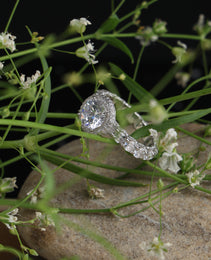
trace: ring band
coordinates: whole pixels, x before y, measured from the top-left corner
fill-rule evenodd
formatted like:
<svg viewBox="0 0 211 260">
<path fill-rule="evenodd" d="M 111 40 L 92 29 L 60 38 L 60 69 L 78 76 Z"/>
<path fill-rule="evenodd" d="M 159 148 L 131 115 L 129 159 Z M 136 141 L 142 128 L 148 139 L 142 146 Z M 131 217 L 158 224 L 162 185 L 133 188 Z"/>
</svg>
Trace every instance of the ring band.
<svg viewBox="0 0 211 260">
<path fill-rule="evenodd" d="M 122 129 L 116 120 L 116 112 L 115 103 L 118 102 L 124 107 L 128 108 L 132 107 L 129 104 L 118 96 L 106 90 L 98 90 L 98 91 L 86 99 L 81 106 L 79 113 L 79 118 L 81 122 L 81 127 L 83 131 L 90 133 L 104 135 L 108 135 L 113 137 L 116 143 L 119 143 L 124 149 L 126 151 L 132 154 L 136 158 L 140 158 L 144 160 L 150 160 L 155 157 L 158 152 L 156 144 L 157 135 L 158 135 L 157 131 L 153 129 L 149 129 L 150 134 L 151 135 L 144 139 L 144 144 L 139 142 L 128 134 L 126 130 Z M 130 118 L 127 118 L 130 124 L 133 124 L 135 129 L 137 129 L 147 125 L 147 124 L 139 114 L 135 112 L 136 113 L 130 114 Z"/>
</svg>

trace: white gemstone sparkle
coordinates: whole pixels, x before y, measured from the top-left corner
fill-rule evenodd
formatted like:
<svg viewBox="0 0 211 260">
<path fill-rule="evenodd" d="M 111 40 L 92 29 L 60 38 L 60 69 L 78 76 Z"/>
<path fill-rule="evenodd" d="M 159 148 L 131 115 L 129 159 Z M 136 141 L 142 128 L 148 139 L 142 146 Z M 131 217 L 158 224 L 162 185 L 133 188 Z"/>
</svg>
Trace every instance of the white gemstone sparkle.
<svg viewBox="0 0 211 260">
<path fill-rule="evenodd" d="M 104 109 L 99 103 L 97 100 L 88 100 L 84 105 L 81 110 L 80 118 L 82 123 L 82 126 L 85 126 L 93 130 L 101 126 L 106 116 L 105 110 Z"/>
</svg>

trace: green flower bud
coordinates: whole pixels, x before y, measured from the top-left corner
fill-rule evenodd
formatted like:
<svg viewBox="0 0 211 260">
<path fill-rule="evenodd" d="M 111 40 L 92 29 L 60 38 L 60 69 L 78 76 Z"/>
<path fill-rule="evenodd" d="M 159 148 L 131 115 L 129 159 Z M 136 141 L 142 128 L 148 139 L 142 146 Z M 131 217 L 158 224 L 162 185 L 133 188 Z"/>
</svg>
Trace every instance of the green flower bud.
<svg viewBox="0 0 211 260">
<path fill-rule="evenodd" d="M 162 21 L 158 19 L 157 18 L 153 24 L 153 30 L 155 33 L 155 34 L 159 35 L 163 34 L 167 32 L 166 24 L 168 24 L 164 21 Z"/>
<path fill-rule="evenodd" d="M 27 151 L 36 151 L 37 147 L 37 137 L 35 136 L 26 135 L 24 138 L 24 146 Z"/>
<path fill-rule="evenodd" d="M 9 117 L 10 113 L 10 112 L 9 108 L 4 108 L 2 112 L 1 111 L 2 117 L 2 118 L 6 118 Z"/>
<path fill-rule="evenodd" d="M 150 100 L 149 107 L 149 109 L 150 121 L 151 119 L 152 123 L 157 124 L 161 123 L 166 119 L 168 118 L 168 114 L 163 106 L 160 104 L 155 100 Z"/>
<path fill-rule="evenodd" d="M 157 187 L 161 192 L 162 188 L 163 190 L 164 184 L 161 178 L 160 178 L 157 183 Z"/>
</svg>

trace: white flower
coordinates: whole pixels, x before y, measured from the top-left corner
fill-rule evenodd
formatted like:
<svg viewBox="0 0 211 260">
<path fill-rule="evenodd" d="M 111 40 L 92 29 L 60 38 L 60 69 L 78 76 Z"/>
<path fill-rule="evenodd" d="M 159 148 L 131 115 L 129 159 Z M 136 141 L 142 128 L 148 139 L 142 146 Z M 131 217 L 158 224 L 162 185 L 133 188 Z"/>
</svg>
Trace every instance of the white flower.
<svg viewBox="0 0 211 260">
<path fill-rule="evenodd" d="M 177 84 L 183 86 L 181 87 L 185 87 L 187 84 L 187 83 L 190 79 L 190 74 L 186 72 L 177 72 L 175 75 L 176 80 L 177 78 Z"/>
<path fill-rule="evenodd" d="M 1 196 L 1 195 L 6 193 L 11 192 L 15 189 L 13 188 L 18 188 L 16 184 L 16 177 L 12 177 L 14 178 L 4 178 L 0 179 L 0 198 Z"/>
<path fill-rule="evenodd" d="M 192 188 L 195 188 L 195 186 L 198 186 L 203 178 L 205 177 L 205 174 L 199 174 L 201 173 L 197 170 L 193 171 L 191 171 L 186 174 L 188 178 L 189 183 Z"/>
<path fill-rule="evenodd" d="M 166 242 L 168 243 L 163 243 L 161 240 L 156 237 L 152 240 L 154 241 L 148 246 L 147 246 L 145 241 L 138 245 L 140 246 L 142 250 L 147 250 L 151 256 L 154 256 L 161 260 L 163 260 L 165 259 L 164 252 L 167 252 L 167 247 L 169 247 L 173 244 Z"/>
<path fill-rule="evenodd" d="M 10 34 L 11 33 L 6 33 L 2 32 L 0 35 L 0 48 L 6 48 L 10 49 L 11 53 L 12 52 L 16 50 L 15 41 L 16 37 Z"/>
<path fill-rule="evenodd" d="M 173 151 L 178 144 L 176 141 L 177 141 L 177 133 L 174 128 L 169 128 L 166 133 L 165 135 L 161 140 L 160 138 L 159 144 L 159 148 L 161 148 L 165 151 L 169 153 L 173 152 Z"/>
<path fill-rule="evenodd" d="M 25 75 L 23 74 L 21 75 L 20 80 L 22 87 L 22 89 L 29 89 L 33 83 L 37 83 L 36 82 L 40 76 L 41 75 L 39 70 L 37 70 L 35 74 L 30 77 L 27 77 L 27 79 L 25 79 Z"/>
<path fill-rule="evenodd" d="M 2 70 L 4 66 L 3 62 L 0 62 L 0 70 Z"/>
<path fill-rule="evenodd" d="M 91 186 L 90 189 L 88 189 L 89 196 L 93 199 L 99 199 L 104 198 L 104 190 L 93 186 Z"/>
<path fill-rule="evenodd" d="M 7 213 L 7 216 L 5 220 L 10 223 L 5 223 L 5 225 L 9 228 L 7 229 L 11 229 L 15 228 L 14 222 L 15 224 L 18 220 L 17 216 L 16 216 L 19 210 L 17 209 L 19 208 L 16 208 L 14 209 L 10 212 Z"/>
<path fill-rule="evenodd" d="M 164 170 L 168 170 L 172 173 L 177 173 L 180 169 L 179 165 L 178 167 L 178 162 L 182 160 L 182 157 L 178 154 L 175 152 L 164 152 L 160 158 L 159 159 L 159 163 L 160 167 Z"/>
<path fill-rule="evenodd" d="M 197 22 L 194 26 L 193 28 L 199 35 L 203 35 L 204 36 L 209 33 L 211 28 L 210 29 L 211 25 L 211 21 L 207 20 L 208 21 L 205 21 L 205 17 L 204 14 L 200 14 Z"/>
<path fill-rule="evenodd" d="M 95 61 L 95 56 L 96 55 L 90 54 L 94 52 L 94 45 L 90 40 L 86 45 L 76 50 L 76 56 L 81 57 L 79 58 L 83 58 L 88 61 L 89 64 L 95 64 L 99 62 L 97 61 Z"/>
<path fill-rule="evenodd" d="M 151 42 L 154 42 L 158 40 L 158 37 L 154 32 L 152 28 L 153 27 L 147 26 L 145 28 L 140 31 L 140 35 L 136 36 L 135 38 L 139 40 L 141 45 L 144 46 L 149 46 Z"/>
<path fill-rule="evenodd" d="M 41 213 L 42 212 L 35 212 L 36 217 L 38 222 L 38 225 L 41 229 L 41 231 L 46 231 L 46 228 L 44 227 L 53 226 L 54 228 L 55 224 L 53 220 L 49 215 Z"/>
<path fill-rule="evenodd" d="M 175 57 L 176 59 L 171 62 L 173 63 L 181 63 L 183 62 L 183 58 L 185 54 L 187 49 L 187 45 L 183 43 L 180 41 L 179 41 L 176 43 L 180 46 L 178 47 L 176 46 L 172 48 L 172 53 Z"/>
<path fill-rule="evenodd" d="M 70 21 L 70 26 L 77 32 L 81 34 L 82 33 L 86 30 L 86 26 L 89 25 L 91 25 L 91 22 L 85 18 L 81 18 L 79 19 L 74 19 Z"/>
<path fill-rule="evenodd" d="M 26 194 L 27 196 L 31 194 L 30 201 L 30 203 L 34 204 L 37 203 L 38 200 L 43 198 L 45 190 L 45 186 L 43 186 L 39 187 L 36 191 L 33 192 L 33 190 L 31 190 Z"/>
</svg>

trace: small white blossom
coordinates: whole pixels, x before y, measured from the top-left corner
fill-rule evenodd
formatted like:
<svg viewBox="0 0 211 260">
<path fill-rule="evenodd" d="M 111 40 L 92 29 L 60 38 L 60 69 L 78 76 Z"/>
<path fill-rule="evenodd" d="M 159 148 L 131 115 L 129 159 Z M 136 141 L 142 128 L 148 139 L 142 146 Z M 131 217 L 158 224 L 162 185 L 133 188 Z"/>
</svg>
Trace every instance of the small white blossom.
<svg viewBox="0 0 211 260">
<path fill-rule="evenodd" d="M 151 42 L 154 42 L 158 40 L 158 37 L 154 32 L 152 28 L 153 27 L 148 26 L 146 27 L 142 30 L 140 31 L 140 35 L 136 36 L 135 38 L 139 40 L 141 45 L 144 46 L 149 46 Z"/>
<path fill-rule="evenodd" d="M 199 174 L 201 173 L 197 170 L 193 171 L 191 171 L 186 174 L 186 175 L 188 178 L 189 183 L 192 188 L 196 188 L 194 187 L 200 185 L 200 183 L 205 176 L 205 174 Z"/>
<path fill-rule="evenodd" d="M 180 41 L 177 41 L 178 46 L 182 47 L 184 50 L 187 50 L 187 45 L 184 43 Z"/>
<path fill-rule="evenodd" d="M 200 35 L 204 35 L 204 36 L 210 32 L 211 28 L 211 21 L 209 20 L 205 21 L 205 17 L 204 14 L 200 14 L 197 22 L 194 26 L 193 29 Z"/>
<path fill-rule="evenodd" d="M 160 138 L 159 144 L 159 148 L 160 148 L 169 153 L 173 152 L 173 151 L 178 144 L 176 141 L 177 141 L 177 133 L 174 128 L 169 128 L 171 129 L 168 129 L 165 135 L 161 140 Z"/>
<path fill-rule="evenodd" d="M 14 190 L 14 188 L 18 188 L 16 184 L 16 177 L 12 177 L 14 178 L 4 178 L 0 179 L 0 199 L 3 193 L 4 194 L 9 192 L 13 192 Z"/>
<path fill-rule="evenodd" d="M 183 58 L 186 53 L 187 47 L 188 46 L 180 41 L 177 42 L 177 43 L 179 47 L 176 46 L 172 48 L 172 53 L 175 57 L 176 59 L 171 62 L 173 63 L 181 63 L 183 62 Z"/>
<path fill-rule="evenodd" d="M 79 58 L 83 58 L 88 61 L 89 64 L 95 64 L 99 62 L 95 60 L 95 55 L 91 54 L 95 51 L 94 49 L 94 45 L 90 40 L 86 45 L 76 50 L 76 56 L 81 57 Z"/>
<path fill-rule="evenodd" d="M 3 62 L 0 62 L 0 70 L 2 70 L 4 66 Z"/>
<path fill-rule="evenodd" d="M 82 33 L 86 30 L 86 26 L 89 25 L 91 25 L 91 22 L 85 18 L 81 18 L 79 19 L 74 19 L 70 21 L 70 26 L 77 32 L 81 34 Z"/>
<path fill-rule="evenodd" d="M 33 193 L 33 190 L 29 190 L 31 191 L 27 192 L 27 196 L 31 194 L 30 201 L 30 203 L 35 204 L 36 204 L 38 200 L 43 198 L 45 190 L 45 188 L 46 187 L 42 186 L 40 187 L 35 191 Z"/>
<path fill-rule="evenodd" d="M 18 220 L 17 216 L 16 216 L 19 210 L 17 209 L 19 208 L 15 208 L 15 209 L 8 213 L 7 214 L 6 221 L 10 222 L 9 223 L 5 223 L 5 225 L 9 228 L 7 229 L 11 229 L 15 228 L 15 225 L 14 225 Z"/>
<path fill-rule="evenodd" d="M 37 70 L 35 74 L 30 77 L 27 77 L 27 79 L 25 79 L 25 75 L 23 74 L 21 75 L 20 80 L 22 88 L 23 89 L 29 89 L 33 83 L 37 83 L 36 82 L 40 76 L 41 75 L 39 70 Z"/>
<path fill-rule="evenodd" d="M 46 227 L 51 226 L 53 226 L 54 228 L 55 224 L 53 220 L 49 215 L 39 212 L 35 212 L 36 217 L 38 222 L 38 226 L 40 227 L 41 231 L 46 231 Z"/>
<path fill-rule="evenodd" d="M 178 162 L 182 161 L 182 158 L 178 153 L 174 152 L 164 152 L 160 158 L 159 159 L 159 165 L 163 170 L 167 170 L 172 173 L 177 173 L 180 169 Z"/>
<path fill-rule="evenodd" d="M 7 48 L 12 52 L 16 50 L 15 41 L 16 37 L 10 34 L 11 33 L 6 33 L 2 32 L 0 35 L 0 48 Z"/>
<path fill-rule="evenodd" d="M 170 247 L 172 244 L 168 242 L 167 243 L 163 243 L 161 240 L 156 237 L 155 237 L 150 245 L 148 246 L 144 240 L 142 243 L 139 244 L 139 245 L 142 250 L 147 250 L 151 256 L 154 256 L 161 260 L 163 260 L 165 259 L 164 252 L 167 252 L 167 247 Z"/>
<path fill-rule="evenodd" d="M 190 74 L 186 72 L 177 72 L 175 75 L 176 81 L 177 79 L 177 84 L 183 86 L 181 87 L 185 87 L 187 84 L 187 83 L 190 79 Z"/>
<path fill-rule="evenodd" d="M 104 198 L 104 190 L 93 186 L 91 186 L 88 190 L 89 196 L 93 199 L 99 199 Z"/>
</svg>

